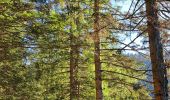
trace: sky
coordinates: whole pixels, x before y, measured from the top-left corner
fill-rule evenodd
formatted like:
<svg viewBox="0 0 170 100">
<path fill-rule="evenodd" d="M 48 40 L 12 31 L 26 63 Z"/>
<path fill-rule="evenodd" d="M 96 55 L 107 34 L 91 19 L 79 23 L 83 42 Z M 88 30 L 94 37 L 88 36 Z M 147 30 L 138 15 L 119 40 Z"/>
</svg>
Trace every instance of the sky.
<svg viewBox="0 0 170 100">
<path fill-rule="evenodd" d="M 111 3 L 113 7 L 117 7 L 118 6 L 120 8 L 121 12 L 125 12 L 124 13 L 128 12 L 129 8 L 131 4 L 132 0 L 111 0 Z M 126 44 L 130 43 L 131 41 L 132 40 L 139 34 L 135 32 L 131 32 L 131 33 L 130 37 L 124 36 L 123 37 L 122 33 L 120 37 L 123 38 L 125 38 L 123 42 Z M 139 38 L 135 40 L 135 44 L 142 46 L 142 42 L 141 42 L 143 38 Z M 132 54 L 138 53 L 134 51 L 130 51 L 128 50 L 124 52 L 127 53 L 134 53 Z M 126 49 L 131 49 L 128 47 L 126 47 Z M 121 45 L 121 47 L 124 47 L 124 45 Z M 144 51 L 140 51 L 143 53 L 144 53 Z M 130 32 L 129 33 L 130 35 Z"/>
<path fill-rule="evenodd" d="M 115 7 L 116 6 L 120 6 L 121 7 L 121 11 L 124 12 L 128 11 L 129 8 L 131 3 L 131 0 L 111 0 L 111 4 Z"/>
</svg>

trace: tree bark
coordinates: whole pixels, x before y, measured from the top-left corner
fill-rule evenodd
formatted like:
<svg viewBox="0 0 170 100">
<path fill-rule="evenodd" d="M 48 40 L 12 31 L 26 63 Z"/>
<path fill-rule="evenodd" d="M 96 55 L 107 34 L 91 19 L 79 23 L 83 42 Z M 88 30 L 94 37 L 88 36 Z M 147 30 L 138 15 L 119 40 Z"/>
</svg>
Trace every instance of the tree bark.
<svg viewBox="0 0 170 100">
<path fill-rule="evenodd" d="M 149 40 L 150 54 L 152 66 L 152 70 L 154 86 L 154 91 L 155 99 L 158 100 L 168 100 L 168 91 L 167 82 L 168 84 L 167 78 L 167 74 L 166 69 L 164 65 L 163 55 L 163 51 L 161 41 L 159 27 L 157 11 L 158 12 L 157 4 L 157 0 L 145 0 L 146 4 L 147 23 L 148 29 Z"/>
<path fill-rule="evenodd" d="M 99 30 L 99 0 L 95 0 L 94 3 L 94 37 L 93 35 L 94 43 L 94 47 L 95 45 L 94 52 L 95 68 L 95 78 L 96 94 L 96 100 L 101 100 L 103 99 L 102 86 L 101 73 L 101 69 L 100 54 L 100 45 Z"/>
<path fill-rule="evenodd" d="M 79 95 L 78 90 L 78 84 L 79 86 L 77 77 L 78 71 L 78 63 L 79 53 L 79 49 L 77 45 L 76 44 L 76 39 L 71 33 L 70 39 L 70 43 L 71 41 L 70 46 L 71 47 L 70 54 L 70 100 L 79 100 L 78 95 Z"/>
</svg>

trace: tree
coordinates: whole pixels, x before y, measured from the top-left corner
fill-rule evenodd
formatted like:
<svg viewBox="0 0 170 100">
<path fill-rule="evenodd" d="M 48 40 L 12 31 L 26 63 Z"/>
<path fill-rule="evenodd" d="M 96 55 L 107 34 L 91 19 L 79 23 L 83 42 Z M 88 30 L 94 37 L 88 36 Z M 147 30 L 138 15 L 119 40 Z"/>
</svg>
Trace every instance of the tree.
<svg viewBox="0 0 170 100">
<path fill-rule="evenodd" d="M 94 34 L 93 38 L 94 42 L 94 53 L 95 69 L 95 76 L 96 92 L 96 100 L 101 100 L 103 99 L 102 86 L 101 72 L 101 68 L 100 55 L 100 44 L 99 29 L 100 31 L 99 26 L 99 0 L 95 0 L 94 3 Z"/>
<path fill-rule="evenodd" d="M 163 53 L 161 41 L 159 27 L 157 11 L 157 0 L 145 0 L 146 4 L 146 5 L 147 23 L 149 39 L 150 54 L 152 66 L 153 79 L 154 83 L 154 89 L 155 99 L 158 100 L 168 100 L 168 93 L 167 82 L 168 84 L 167 78 L 167 74 L 165 66 L 164 67 Z"/>
<path fill-rule="evenodd" d="M 100 100 L 104 99 L 108 100 L 117 99 L 150 99 L 149 93 L 142 82 L 152 83 L 145 79 L 146 77 L 145 73 L 149 70 L 146 70 L 141 63 L 121 52 L 127 48 L 118 48 L 121 42 L 120 38 L 130 26 L 118 19 L 124 17 L 125 17 L 119 9 L 113 9 L 110 0 L 96 0 L 92 3 L 91 0 L 15 0 L 1 0 L 0 3 L 0 13 L 3 13 L 0 16 L 0 51 L 2 51 L 0 58 L 1 59 L 0 66 L 0 99 L 22 99 L 27 100 L 34 99 L 42 100 L 46 99 L 53 100 L 95 100 L 93 99 Z M 131 48 L 131 45 L 127 45 L 124 43 L 127 47 Z M 132 20 L 135 24 L 136 20 Z M 125 29 L 121 27 L 126 27 Z"/>
</svg>

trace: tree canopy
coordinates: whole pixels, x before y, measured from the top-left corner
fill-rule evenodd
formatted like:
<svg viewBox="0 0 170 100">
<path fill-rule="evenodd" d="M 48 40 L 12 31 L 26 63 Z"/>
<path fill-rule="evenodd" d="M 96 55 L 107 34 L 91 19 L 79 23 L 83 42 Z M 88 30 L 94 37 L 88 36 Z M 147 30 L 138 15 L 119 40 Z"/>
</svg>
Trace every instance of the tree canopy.
<svg viewBox="0 0 170 100">
<path fill-rule="evenodd" d="M 170 62 L 169 55 L 169 29 L 170 16 L 169 13 L 170 9 L 169 1 L 157 0 L 132 0 L 129 3 L 128 0 L 121 1 L 111 0 L 0 0 L 0 99 L 5 100 L 115 100 L 146 100 L 150 99 L 163 100 L 168 100 L 168 84 L 169 62 Z"/>
</svg>

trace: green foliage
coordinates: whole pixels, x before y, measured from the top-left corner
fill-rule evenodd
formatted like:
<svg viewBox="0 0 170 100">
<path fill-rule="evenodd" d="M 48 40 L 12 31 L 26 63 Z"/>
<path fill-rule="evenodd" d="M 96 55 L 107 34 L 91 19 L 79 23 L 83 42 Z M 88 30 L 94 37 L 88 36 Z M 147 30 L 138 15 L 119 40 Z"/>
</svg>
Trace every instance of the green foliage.
<svg viewBox="0 0 170 100">
<path fill-rule="evenodd" d="M 1 50 L 0 56 L 1 60 L 0 65 L 0 99 L 5 100 L 69 100 L 70 88 L 70 52 L 71 46 L 78 46 L 79 50 L 78 64 L 76 78 L 79 82 L 80 100 L 95 100 L 95 83 L 93 49 L 94 51 L 93 37 L 93 5 L 90 0 L 82 0 L 78 2 L 70 1 L 69 3 L 70 9 L 64 0 L 54 0 L 54 2 L 47 3 L 46 0 L 30 0 L 30 2 L 22 2 L 25 0 L 0 0 L 0 6 L 4 6 L 0 10 L 0 52 Z M 104 98 L 108 100 L 124 98 L 142 98 L 149 98 L 148 93 L 144 86 L 138 87 L 139 80 L 114 73 L 114 72 L 127 74 L 130 75 L 139 75 L 142 73 L 117 66 L 129 66 L 135 69 L 139 69 L 141 65 L 133 59 L 121 54 L 116 54 L 116 52 L 105 51 L 101 51 L 101 55 L 106 55 L 101 57 L 102 61 L 102 70 L 106 70 L 102 72 Z M 111 22 L 113 26 L 105 27 L 107 28 L 101 30 L 101 41 L 108 42 L 106 38 L 113 34 L 111 29 L 109 28 L 114 26 L 118 27 L 118 23 L 107 11 L 100 14 L 105 16 L 100 16 L 100 24 L 104 26 Z M 102 45 L 101 48 L 106 49 L 118 45 L 115 43 L 111 43 Z M 107 7 L 108 0 L 103 0 L 101 3 L 101 7 Z M 116 42 L 116 37 L 112 38 L 112 42 Z M 145 79 L 145 75 L 141 75 L 141 78 Z M 74 40 L 69 39 L 73 35 Z M 107 17 L 110 19 L 106 21 Z"/>
</svg>

